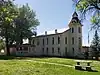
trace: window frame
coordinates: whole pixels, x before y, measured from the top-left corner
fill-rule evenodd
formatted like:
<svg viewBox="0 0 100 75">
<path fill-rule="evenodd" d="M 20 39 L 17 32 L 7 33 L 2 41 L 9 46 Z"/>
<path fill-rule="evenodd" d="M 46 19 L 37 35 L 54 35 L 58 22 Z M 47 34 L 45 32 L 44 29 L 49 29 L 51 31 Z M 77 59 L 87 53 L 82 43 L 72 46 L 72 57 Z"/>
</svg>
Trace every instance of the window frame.
<svg viewBox="0 0 100 75">
<path fill-rule="evenodd" d="M 43 46 L 44 44 L 44 37 L 43 39 Z"/>
<path fill-rule="evenodd" d="M 54 55 L 54 47 L 52 47 L 52 52 Z"/>
<path fill-rule="evenodd" d="M 78 33 L 81 33 L 81 29 L 82 28 L 78 27 Z"/>
<path fill-rule="evenodd" d="M 58 54 L 60 54 L 60 47 L 58 47 Z"/>
<path fill-rule="evenodd" d="M 67 37 L 65 37 L 65 44 L 67 44 Z"/>
<path fill-rule="evenodd" d="M 47 40 L 46 44 L 48 45 L 48 38 L 46 38 L 46 42 Z"/>
<path fill-rule="evenodd" d="M 71 31 L 73 34 L 74 32 L 74 28 L 72 26 Z"/>
<path fill-rule="evenodd" d="M 54 37 L 52 37 L 52 45 L 54 45 Z"/>
<path fill-rule="evenodd" d="M 58 44 L 60 44 L 60 37 L 58 35 Z"/>
<path fill-rule="evenodd" d="M 75 42 L 74 41 L 74 37 L 72 37 L 72 44 L 73 46 Z"/>
</svg>

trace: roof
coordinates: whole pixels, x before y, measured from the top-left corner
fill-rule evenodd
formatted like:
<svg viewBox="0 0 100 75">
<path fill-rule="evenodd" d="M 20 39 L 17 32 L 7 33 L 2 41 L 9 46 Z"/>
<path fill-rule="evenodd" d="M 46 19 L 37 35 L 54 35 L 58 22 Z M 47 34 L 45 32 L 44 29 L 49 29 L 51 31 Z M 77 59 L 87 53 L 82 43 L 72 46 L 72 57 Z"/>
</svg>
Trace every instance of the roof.
<svg viewBox="0 0 100 75">
<path fill-rule="evenodd" d="M 55 35 L 60 34 L 70 29 L 69 28 L 68 26 L 67 28 L 55 29 L 55 30 L 47 31 L 47 35 L 46 36 L 51 35 Z M 36 36 L 45 36 L 45 33 L 44 31 L 43 33 L 40 33 Z M 55 31 L 56 29 L 57 31 L 57 33 L 55 33 Z"/>
<path fill-rule="evenodd" d="M 72 16 L 74 17 L 78 17 L 78 14 L 75 12 L 77 11 L 75 11 Z"/>
</svg>

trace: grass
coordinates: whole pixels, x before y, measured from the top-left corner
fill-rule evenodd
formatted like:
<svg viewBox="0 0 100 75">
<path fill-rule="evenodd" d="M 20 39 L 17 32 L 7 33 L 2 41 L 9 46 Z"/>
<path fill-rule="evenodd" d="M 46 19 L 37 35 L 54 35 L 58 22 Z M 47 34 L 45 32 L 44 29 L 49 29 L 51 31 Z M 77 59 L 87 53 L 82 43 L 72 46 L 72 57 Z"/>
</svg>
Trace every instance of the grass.
<svg viewBox="0 0 100 75">
<path fill-rule="evenodd" d="M 97 71 L 98 69 L 98 72 L 91 72 L 85 71 L 75 70 L 74 68 L 70 67 L 63 66 L 52 64 L 47 64 L 49 63 L 53 63 L 67 65 L 74 66 L 75 64 L 75 60 L 73 59 L 57 58 L 27 58 L 23 59 L 25 58 L 21 59 L 17 58 L 18 59 L 14 58 L 16 59 L 2 60 L 0 60 L 0 75 L 99 75 L 100 73 L 100 61 L 93 61 L 92 65 L 94 66 Z M 39 63 L 41 62 L 49 62 L 47 63 Z M 38 62 L 35 62 L 36 61 Z"/>
</svg>

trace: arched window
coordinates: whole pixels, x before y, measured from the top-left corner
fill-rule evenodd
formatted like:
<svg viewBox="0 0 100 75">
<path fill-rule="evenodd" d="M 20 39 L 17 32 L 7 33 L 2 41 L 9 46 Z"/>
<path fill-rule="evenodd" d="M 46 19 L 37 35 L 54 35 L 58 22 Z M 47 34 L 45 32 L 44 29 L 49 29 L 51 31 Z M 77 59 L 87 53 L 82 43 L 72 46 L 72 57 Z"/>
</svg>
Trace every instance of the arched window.
<svg viewBox="0 0 100 75">
<path fill-rule="evenodd" d="M 44 55 L 44 48 L 42 48 L 42 51 Z"/>
<path fill-rule="evenodd" d="M 67 56 L 67 47 L 65 47 L 65 56 Z"/>
<path fill-rule="evenodd" d="M 52 53 L 54 53 L 54 48 L 52 46 Z"/>
<path fill-rule="evenodd" d="M 33 39 L 33 43 L 34 45 L 34 41 Z"/>
<path fill-rule="evenodd" d="M 65 37 L 65 44 L 67 44 L 67 37 Z"/>
<path fill-rule="evenodd" d="M 79 45 L 81 45 L 81 38 L 79 36 Z"/>
<path fill-rule="evenodd" d="M 37 43 L 38 46 L 40 43 L 38 38 Z"/>
<path fill-rule="evenodd" d="M 48 48 L 47 46 L 46 50 L 47 56 L 48 54 Z"/>
<path fill-rule="evenodd" d="M 72 48 L 73 53 L 74 55 L 74 48 Z"/>
<path fill-rule="evenodd" d="M 74 37 L 72 37 L 72 44 L 74 44 Z"/>
<path fill-rule="evenodd" d="M 58 55 L 60 52 L 60 48 L 58 46 Z"/>
<path fill-rule="evenodd" d="M 81 33 L 81 29 L 82 28 L 78 27 L 78 32 Z"/>
<path fill-rule="evenodd" d="M 54 43 L 54 37 L 52 37 L 52 46 Z"/>
<path fill-rule="evenodd" d="M 58 44 L 60 44 L 60 37 L 58 37 Z"/>
<path fill-rule="evenodd" d="M 74 28 L 72 28 L 72 33 L 74 33 Z"/>
<path fill-rule="evenodd" d="M 43 46 L 44 44 L 44 38 L 43 40 Z"/>
<path fill-rule="evenodd" d="M 47 39 L 47 46 L 48 44 L 48 37 Z"/>
</svg>

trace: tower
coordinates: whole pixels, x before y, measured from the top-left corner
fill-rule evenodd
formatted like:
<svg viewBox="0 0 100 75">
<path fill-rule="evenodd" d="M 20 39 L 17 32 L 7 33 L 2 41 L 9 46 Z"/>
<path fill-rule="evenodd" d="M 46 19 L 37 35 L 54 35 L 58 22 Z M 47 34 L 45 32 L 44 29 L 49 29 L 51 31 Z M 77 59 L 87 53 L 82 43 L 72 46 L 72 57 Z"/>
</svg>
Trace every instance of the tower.
<svg viewBox="0 0 100 75">
<path fill-rule="evenodd" d="M 72 18 L 69 24 L 70 32 L 69 36 L 70 38 L 70 52 L 71 56 L 72 56 L 76 57 L 74 56 L 78 57 L 81 53 L 82 45 L 82 25 L 78 17 L 78 15 L 75 11 L 72 16 Z"/>
</svg>

